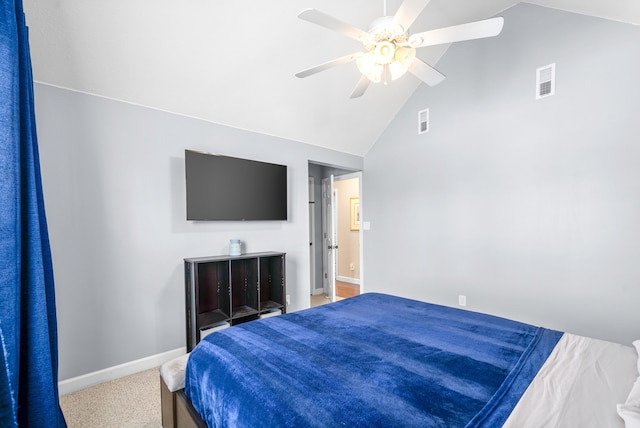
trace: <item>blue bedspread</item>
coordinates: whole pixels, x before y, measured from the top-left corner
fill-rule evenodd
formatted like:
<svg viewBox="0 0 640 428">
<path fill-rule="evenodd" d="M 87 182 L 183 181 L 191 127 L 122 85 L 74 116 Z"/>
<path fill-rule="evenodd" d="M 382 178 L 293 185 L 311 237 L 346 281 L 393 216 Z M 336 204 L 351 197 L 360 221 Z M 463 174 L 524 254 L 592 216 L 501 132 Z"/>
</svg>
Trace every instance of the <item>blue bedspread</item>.
<svg viewBox="0 0 640 428">
<path fill-rule="evenodd" d="M 191 353 L 187 366 L 185 392 L 204 421 L 211 427 L 430 427 L 501 426 L 563 333 L 492 316 L 375 293 L 368 293 L 332 304 L 239 325 L 207 336 Z"/>
</svg>

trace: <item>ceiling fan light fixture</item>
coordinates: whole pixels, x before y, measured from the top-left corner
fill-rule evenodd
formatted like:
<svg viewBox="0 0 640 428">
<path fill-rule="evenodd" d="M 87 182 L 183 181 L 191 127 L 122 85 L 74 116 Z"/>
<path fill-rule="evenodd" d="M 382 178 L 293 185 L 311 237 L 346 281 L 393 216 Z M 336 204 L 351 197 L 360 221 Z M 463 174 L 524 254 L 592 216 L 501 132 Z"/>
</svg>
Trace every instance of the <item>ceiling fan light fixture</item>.
<svg viewBox="0 0 640 428">
<path fill-rule="evenodd" d="M 406 73 L 408 68 L 403 66 L 400 62 L 394 62 L 388 65 L 390 74 L 391 76 L 391 80 L 395 80 L 402 76 Z"/>
<path fill-rule="evenodd" d="M 416 49 L 409 47 L 397 47 L 391 43 L 382 42 L 372 51 L 360 56 L 356 61 L 357 66 L 361 73 L 374 83 L 378 83 L 384 80 L 386 82 L 388 79 L 395 80 L 404 75 L 415 58 Z M 393 52 L 392 56 L 389 55 L 389 51 Z"/>
<path fill-rule="evenodd" d="M 410 47 L 398 47 L 395 52 L 393 61 L 389 65 L 392 80 L 395 80 L 400 77 L 406 73 L 409 67 L 415 58 L 416 50 Z"/>
<path fill-rule="evenodd" d="M 388 64 L 394 60 L 396 50 L 396 46 L 394 44 L 387 41 L 383 41 L 378 43 L 375 48 L 373 52 L 375 59 L 376 63 L 381 64 Z"/>
<path fill-rule="evenodd" d="M 383 65 L 377 63 L 375 57 L 373 53 L 370 52 L 360 56 L 356 61 L 357 66 L 361 73 L 368 78 L 371 82 L 377 83 L 382 80 Z"/>
</svg>

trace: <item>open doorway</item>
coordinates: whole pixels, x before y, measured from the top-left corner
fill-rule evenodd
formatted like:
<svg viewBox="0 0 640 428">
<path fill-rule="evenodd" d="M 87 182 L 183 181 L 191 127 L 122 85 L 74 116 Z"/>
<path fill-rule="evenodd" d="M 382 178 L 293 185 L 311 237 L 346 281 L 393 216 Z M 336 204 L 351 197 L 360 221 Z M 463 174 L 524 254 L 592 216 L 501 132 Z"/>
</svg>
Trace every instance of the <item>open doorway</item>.
<svg viewBox="0 0 640 428">
<path fill-rule="evenodd" d="M 309 188 L 310 222 L 310 236 L 311 284 L 310 289 L 312 307 L 338 299 L 347 298 L 362 292 L 362 237 L 360 229 L 362 173 L 318 164 L 310 162 L 309 167 L 310 184 Z"/>
</svg>

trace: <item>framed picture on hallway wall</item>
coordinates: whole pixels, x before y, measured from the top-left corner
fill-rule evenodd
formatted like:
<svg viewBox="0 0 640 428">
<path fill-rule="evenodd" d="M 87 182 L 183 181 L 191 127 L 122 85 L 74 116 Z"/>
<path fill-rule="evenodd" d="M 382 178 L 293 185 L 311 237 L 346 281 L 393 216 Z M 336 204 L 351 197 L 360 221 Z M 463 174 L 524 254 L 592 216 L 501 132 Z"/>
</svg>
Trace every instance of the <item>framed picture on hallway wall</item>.
<svg viewBox="0 0 640 428">
<path fill-rule="evenodd" d="M 360 231 L 360 205 L 359 198 L 350 198 L 350 229 L 353 231 Z"/>
</svg>

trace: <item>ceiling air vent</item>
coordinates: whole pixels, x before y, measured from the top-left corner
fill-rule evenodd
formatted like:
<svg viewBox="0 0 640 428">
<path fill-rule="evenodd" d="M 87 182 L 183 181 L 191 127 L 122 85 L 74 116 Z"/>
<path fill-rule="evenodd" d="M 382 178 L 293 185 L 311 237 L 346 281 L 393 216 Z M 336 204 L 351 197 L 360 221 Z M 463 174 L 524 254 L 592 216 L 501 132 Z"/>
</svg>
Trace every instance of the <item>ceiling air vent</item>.
<svg viewBox="0 0 640 428">
<path fill-rule="evenodd" d="M 538 68 L 536 72 L 536 99 L 546 98 L 555 94 L 555 63 L 539 68 Z"/>
<path fill-rule="evenodd" d="M 429 109 L 425 109 L 418 112 L 418 134 L 423 134 L 428 132 L 429 130 Z"/>
</svg>

